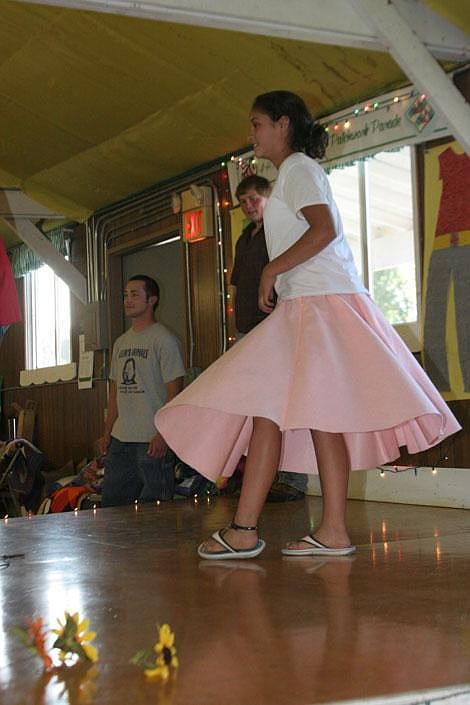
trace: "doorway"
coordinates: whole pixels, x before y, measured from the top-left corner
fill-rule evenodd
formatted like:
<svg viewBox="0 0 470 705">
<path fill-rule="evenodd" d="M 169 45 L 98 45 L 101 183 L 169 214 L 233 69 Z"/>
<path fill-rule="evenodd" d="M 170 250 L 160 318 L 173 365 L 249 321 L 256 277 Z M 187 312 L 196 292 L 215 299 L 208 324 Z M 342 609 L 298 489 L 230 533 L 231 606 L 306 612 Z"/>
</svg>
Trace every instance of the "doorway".
<svg viewBox="0 0 470 705">
<path fill-rule="evenodd" d="M 188 348 L 186 290 L 183 243 L 178 235 L 142 248 L 130 254 L 125 254 L 122 258 L 122 283 L 124 287 L 129 278 L 138 274 L 142 274 L 155 278 L 160 288 L 160 299 L 156 313 L 157 320 L 178 336 L 185 361 L 188 365 Z M 129 327 L 127 322 L 125 328 Z"/>
</svg>

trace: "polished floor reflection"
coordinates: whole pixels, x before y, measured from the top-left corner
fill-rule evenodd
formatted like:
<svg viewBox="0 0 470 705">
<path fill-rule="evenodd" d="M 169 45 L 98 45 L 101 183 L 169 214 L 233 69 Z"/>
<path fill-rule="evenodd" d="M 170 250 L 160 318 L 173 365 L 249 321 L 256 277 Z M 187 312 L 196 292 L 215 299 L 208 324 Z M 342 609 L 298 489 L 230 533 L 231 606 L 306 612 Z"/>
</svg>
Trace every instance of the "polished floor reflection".
<svg viewBox="0 0 470 705">
<path fill-rule="evenodd" d="M 320 499 L 312 497 L 300 502 L 266 505 L 261 532 L 268 549 L 254 561 L 201 562 L 194 549 L 200 540 L 230 520 L 235 503 L 226 499 L 183 500 L 172 503 L 15 519 L 0 522 L 1 555 L 24 554 L 4 561 L 0 570 L 0 702 L 4 705 L 47 705 L 55 703 L 202 705 L 313 705 L 470 683 L 470 524 L 469 511 L 354 501 L 349 501 L 349 522 L 358 551 L 352 558 L 283 558 L 279 551 L 285 540 L 303 535 L 319 513 Z M 41 662 L 11 635 L 11 627 L 29 617 L 41 616 L 52 627 L 65 610 L 87 616 L 96 634 L 101 659 L 95 666 L 72 669 L 59 675 L 42 673 Z M 151 649 L 155 642 L 156 624 L 168 622 L 175 632 L 180 665 L 176 677 L 164 685 L 149 680 L 129 660 L 139 649 Z"/>
</svg>

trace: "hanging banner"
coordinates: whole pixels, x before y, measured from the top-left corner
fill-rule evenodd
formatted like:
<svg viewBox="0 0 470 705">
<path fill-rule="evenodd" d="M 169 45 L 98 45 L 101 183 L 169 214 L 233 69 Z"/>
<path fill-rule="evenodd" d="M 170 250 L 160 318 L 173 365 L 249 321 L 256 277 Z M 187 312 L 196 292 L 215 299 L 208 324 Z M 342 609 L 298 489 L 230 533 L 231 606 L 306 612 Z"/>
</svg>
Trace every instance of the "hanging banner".
<svg viewBox="0 0 470 705">
<path fill-rule="evenodd" d="M 434 109 L 425 94 L 420 93 L 411 86 L 351 107 L 320 120 L 329 134 L 329 143 L 324 159 L 319 161 L 325 169 L 346 165 L 385 150 L 451 135 L 444 121 Z M 252 150 L 231 159 L 227 165 L 233 205 L 238 203 L 234 192 L 243 177 L 252 174 L 263 176 L 272 182 L 277 178 L 277 170 L 268 160 L 256 159 Z"/>
<path fill-rule="evenodd" d="M 425 238 L 424 247 L 422 309 L 423 313 L 423 360 L 426 371 L 446 400 L 470 399 L 470 276 L 470 162 L 470 158 L 456 141 L 425 150 L 424 159 Z"/>
<path fill-rule="evenodd" d="M 422 142 L 451 135 L 444 121 L 431 105 L 426 95 L 408 87 L 409 88 L 382 95 L 375 99 L 356 105 L 319 121 L 329 132 L 329 143 L 325 157 L 320 163 L 326 168 L 347 164 L 375 153 L 396 147 Z"/>
</svg>

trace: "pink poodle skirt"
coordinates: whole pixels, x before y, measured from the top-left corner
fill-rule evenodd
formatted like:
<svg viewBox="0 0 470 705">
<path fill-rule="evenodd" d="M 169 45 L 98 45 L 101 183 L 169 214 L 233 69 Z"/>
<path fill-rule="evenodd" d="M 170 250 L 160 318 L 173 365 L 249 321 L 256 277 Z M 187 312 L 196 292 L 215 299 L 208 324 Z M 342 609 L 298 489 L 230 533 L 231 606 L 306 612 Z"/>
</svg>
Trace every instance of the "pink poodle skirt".
<svg viewBox="0 0 470 705">
<path fill-rule="evenodd" d="M 281 301 L 269 316 L 214 363 L 183 391 L 156 414 L 155 425 L 169 445 L 180 458 L 211 480 L 232 474 L 242 454 L 246 453 L 252 430 L 252 417 L 265 417 L 275 422 L 282 431 L 282 447 L 279 470 L 313 473 L 318 472 L 310 429 L 344 434 L 352 469 L 366 469 L 395 460 L 404 446 L 410 454 L 426 450 L 461 428 L 441 396 L 401 339 L 366 293 L 304 297 Z"/>
</svg>

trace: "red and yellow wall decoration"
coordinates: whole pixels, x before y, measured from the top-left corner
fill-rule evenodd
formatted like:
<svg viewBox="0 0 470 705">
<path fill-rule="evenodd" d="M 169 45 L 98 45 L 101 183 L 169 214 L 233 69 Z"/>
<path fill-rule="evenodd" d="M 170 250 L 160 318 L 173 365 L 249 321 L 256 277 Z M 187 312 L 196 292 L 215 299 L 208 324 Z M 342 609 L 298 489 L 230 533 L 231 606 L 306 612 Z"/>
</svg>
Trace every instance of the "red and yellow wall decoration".
<svg viewBox="0 0 470 705">
<path fill-rule="evenodd" d="M 425 369 L 446 400 L 470 399 L 470 158 L 456 141 L 425 150 L 425 213 L 424 228 L 425 232 L 423 274 L 423 297 L 422 301 L 423 319 L 423 358 Z"/>
</svg>

